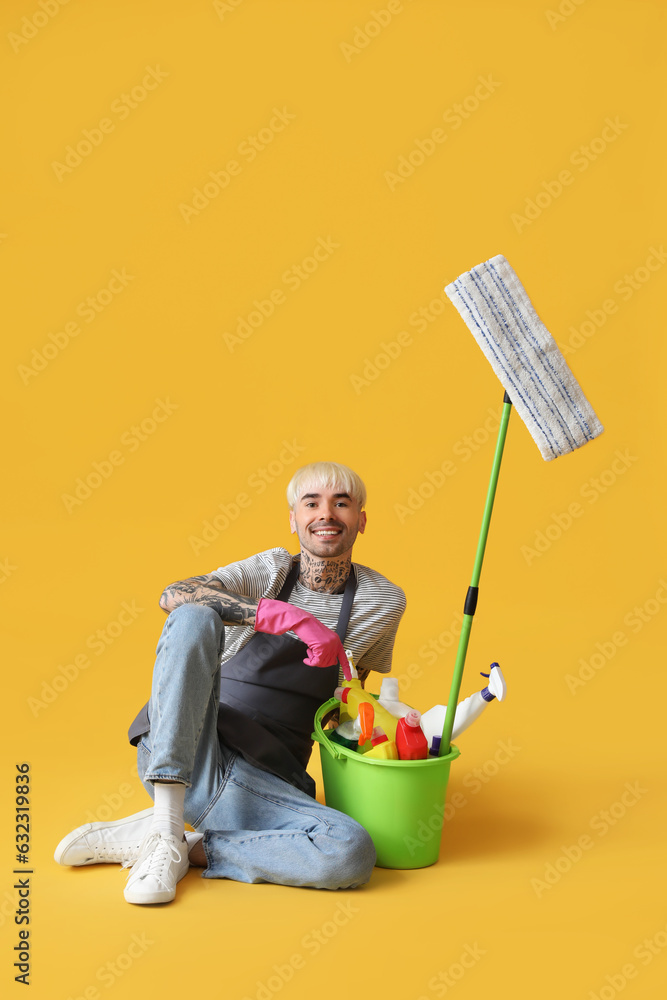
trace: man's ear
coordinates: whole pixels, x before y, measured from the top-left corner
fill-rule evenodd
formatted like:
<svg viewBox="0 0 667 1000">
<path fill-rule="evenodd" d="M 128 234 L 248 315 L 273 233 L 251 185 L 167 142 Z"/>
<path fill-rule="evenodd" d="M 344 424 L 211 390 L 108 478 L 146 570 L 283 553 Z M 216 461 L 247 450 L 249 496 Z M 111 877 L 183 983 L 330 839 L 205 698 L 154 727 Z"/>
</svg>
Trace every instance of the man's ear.
<svg viewBox="0 0 667 1000">
<path fill-rule="evenodd" d="M 289 512 L 289 517 L 290 529 L 291 533 L 295 533 L 296 528 L 294 512 L 291 508 Z"/>
<path fill-rule="evenodd" d="M 367 516 L 365 511 L 362 511 L 360 515 L 359 528 L 359 532 L 363 534 L 365 530 Z"/>
</svg>

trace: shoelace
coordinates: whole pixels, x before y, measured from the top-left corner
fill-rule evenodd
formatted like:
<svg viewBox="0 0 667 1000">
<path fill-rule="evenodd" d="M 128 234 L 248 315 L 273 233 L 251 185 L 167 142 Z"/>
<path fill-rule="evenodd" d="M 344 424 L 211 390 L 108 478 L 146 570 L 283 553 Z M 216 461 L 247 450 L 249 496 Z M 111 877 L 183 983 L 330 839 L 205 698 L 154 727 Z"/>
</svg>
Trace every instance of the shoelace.
<svg viewBox="0 0 667 1000">
<path fill-rule="evenodd" d="M 159 832 L 155 832 L 147 837 L 139 854 L 128 876 L 130 878 L 133 872 L 138 873 L 140 867 L 144 866 L 141 874 L 142 878 L 153 874 L 157 879 L 162 880 L 162 874 L 166 865 L 171 861 L 177 862 L 181 861 L 181 855 L 174 845 L 175 838 L 165 836 Z M 121 867 L 129 867 L 128 862 Z M 148 864 L 144 865 L 147 860 Z"/>
<path fill-rule="evenodd" d="M 118 861 L 122 862 L 122 867 L 126 867 L 129 864 L 133 864 L 138 857 L 140 844 L 138 843 L 121 847 L 114 847 L 95 845 L 93 848 L 96 860 L 101 862 L 108 861 Z"/>
</svg>

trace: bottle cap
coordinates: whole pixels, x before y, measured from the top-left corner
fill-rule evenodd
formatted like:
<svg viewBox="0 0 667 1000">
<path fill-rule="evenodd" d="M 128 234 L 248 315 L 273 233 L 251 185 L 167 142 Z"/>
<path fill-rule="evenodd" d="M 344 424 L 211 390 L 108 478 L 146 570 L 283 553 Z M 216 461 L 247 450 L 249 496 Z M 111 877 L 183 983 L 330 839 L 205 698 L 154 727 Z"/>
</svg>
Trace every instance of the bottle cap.
<svg viewBox="0 0 667 1000">
<path fill-rule="evenodd" d="M 352 690 L 348 687 L 337 687 L 334 692 L 334 696 L 337 700 L 342 701 L 345 705 L 348 700 L 349 691 Z"/>
<path fill-rule="evenodd" d="M 381 682 L 380 698 L 389 701 L 399 701 L 399 693 L 398 678 L 386 677 Z"/>
<path fill-rule="evenodd" d="M 373 746 L 377 745 L 384 742 L 388 742 L 388 738 L 386 734 L 382 728 L 378 726 L 374 728 L 372 734 L 371 739 Z"/>
<path fill-rule="evenodd" d="M 410 710 L 405 716 L 405 720 L 406 724 L 412 727 L 419 727 L 420 724 L 421 714 L 418 710 Z"/>
</svg>

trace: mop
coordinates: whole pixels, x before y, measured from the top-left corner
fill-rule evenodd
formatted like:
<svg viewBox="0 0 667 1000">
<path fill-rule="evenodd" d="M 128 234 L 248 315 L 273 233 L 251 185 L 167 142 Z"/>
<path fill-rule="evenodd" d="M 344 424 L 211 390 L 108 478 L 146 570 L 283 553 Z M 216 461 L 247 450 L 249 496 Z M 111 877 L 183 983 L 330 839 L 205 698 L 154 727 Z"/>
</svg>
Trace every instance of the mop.
<svg viewBox="0 0 667 1000">
<path fill-rule="evenodd" d="M 481 570 L 510 414 L 513 406 L 524 421 L 543 458 L 548 461 L 579 448 L 602 433 L 603 427 L 585 396 L 553 338 L 537 314 L 517 275 L 504 256 L 498 255 L 462 274 L 444 289 L 459 312 L 505 389 L 502 413 L 471 582 L 465 599 L 463 621 L 443 729 L 439 754 L 443 756 L 450 752 L 450 744 L 472 623 L 477 604 Z"/>
</svg>

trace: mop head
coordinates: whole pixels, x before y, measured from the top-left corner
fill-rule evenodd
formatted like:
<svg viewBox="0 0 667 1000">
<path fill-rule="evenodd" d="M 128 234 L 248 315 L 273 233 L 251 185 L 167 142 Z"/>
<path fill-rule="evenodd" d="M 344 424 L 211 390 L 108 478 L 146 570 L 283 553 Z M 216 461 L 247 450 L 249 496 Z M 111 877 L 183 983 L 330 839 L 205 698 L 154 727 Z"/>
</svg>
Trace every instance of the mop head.
<svg viewBox="0 0 667 1000">
<path fill-rule="evenodd" d="M 466 323 L 527 427 L 545 460 L 550 460 L 574 450 L 598 436 L 604 429 L 580 387 L 552 336 L 541 321 L 517 275 L 503 255 L 497 255 L 461 275 L 444 289 Z"/>
</svg>

